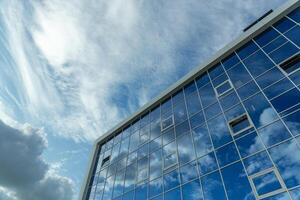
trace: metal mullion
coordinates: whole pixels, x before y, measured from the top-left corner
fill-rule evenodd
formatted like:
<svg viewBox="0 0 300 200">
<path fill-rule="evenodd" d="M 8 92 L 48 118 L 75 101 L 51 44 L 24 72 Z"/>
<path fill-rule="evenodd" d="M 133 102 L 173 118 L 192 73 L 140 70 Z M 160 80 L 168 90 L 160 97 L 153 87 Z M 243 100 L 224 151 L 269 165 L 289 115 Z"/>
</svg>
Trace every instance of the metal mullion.
<svg viewBox="0 0 300 200">
<path fill-rule="evenodd" d="M 278 113 L 275 109 L 272 104 L 266 96 L 260 86 L 259 86 L 254 78 L 242 61 L 241 61 L 247 71 L 260 90 L 261 94 L 266 98 L 266 100 L 274 110 L 275 111 L 278 118 L 279 118 L 286 128 L 287 128 L 285 124 L 280 117 Z M 264 143 L 262 139 L 260 134 L 258 132 L 256 127 L 253 128 L 256 130 L 257 134 L 260 139 L 261 142 L 265 149 L 267 154 L 271 161 L 274 167 L 279 171 L 272 158 L 268 150 L 268 149 Z M 276 66 L 277 66 L 275 62 L 271 59 L 259 45 L 252 39 L 252 40 L 259 48 L 271 61 Z M 242 104 L 242 105 L 246 111 L 248 114 L 248 112 L 245 107 L 243 103 Z M 290 194 L 290 193 L 288 193 L 290 198 L 291 200 L 292 198 Z M 294 136 L 290 133 L 289 129 L 287 129 L 292 136 Z M 282 179 L 281 175 L 280 173 L 280 178 Z M 241 60 L 239 56 L 237 55 L 240 60 Z M 286 191 L 288 192 L 287 188 Z M 238 98 L 240 98 L 239 96 Z"/>
<path fill-rule="evenodd" d="M 300 47 L 288 38 L 283 34 L 285 33 L 298 26 L 296 25 L 298 24 L 295 25 L 289 29 L 287 30 L 283 33 L 282 33 L 272 25 L 271 27 L 273 27 L 275 31 L 276 31 L 286 39 L 294 45 L 299 49 L 300 49 Z"/>
<path fill-rule="evenodd" d="M 277 50 L 289 42 L 290 41 L 287 41 L 282 44 L 273 49 L 272 51 L 268 52 L 268 54 L 270 54 Z"/>
<path fill-rule="evenodd" d="M 203 112 L 204 116 L 204 117 L 207 128 L 209 135 L 212 145 L 214 154 L 216 159 L 216 164 L 217 162 L 218 169 L 220 176 L 222 182 L 223 188 L 224 189 L 227 200 L 229 200 L 226 188 L 224 182 L 220 167 L 220 165 L 216 155 L 216 151 L 211 137 L 210 130 L 207 123 L 206 114 L 204 113 Z M 208 73 L 207 74 L 210 81 L 211 83 L 211 79 Z M 218 100 L 217 96 L 216 98 L 218 103 L 219 103 Z M 202 101 L 199 102 L 202 104 Z M 225 116 L 224 117 L 225 119 Z"/>
<path fill-rule="evenodd" d="M 277 98 L 282 95 L 294 89 L 298 89 L 295 87 L 291 87 L 293 88 L 290 88 L 279 94 L 271 98 L 269 98 L 270 101 L 275 100 L 273 99 Z M 280 112 L 278 113 L 280 113 L 288 109 L 290 108 L 288 108 L 284 110 Z M 291 108 L 299 104 L 295 104 L 294 106 L 290 107 Z"/>
</svg>

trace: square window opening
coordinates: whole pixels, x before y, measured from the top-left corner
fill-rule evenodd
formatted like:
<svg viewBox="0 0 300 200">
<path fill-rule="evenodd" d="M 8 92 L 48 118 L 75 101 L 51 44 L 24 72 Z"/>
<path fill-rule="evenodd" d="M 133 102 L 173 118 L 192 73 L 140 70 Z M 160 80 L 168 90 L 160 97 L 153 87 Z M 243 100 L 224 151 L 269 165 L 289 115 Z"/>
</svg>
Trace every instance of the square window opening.
<svg viewBox="0 0 300 200">
<path fill-rule="evenodd" d="M 285 186 L 283 181 L 280 177 L 279 172 L 273 168 L 270 168 L 263 171 L 257 173 L 250 176 L 250 184 L 258 199 L 263 199 L 268 197 L 273 196 L 282 192 L 285 191 Z"/>
<path fill-rule="evenodd" d="M 229 124 L 230 130 L 233 136 L 235 136 L 245 131 L 246 130 L 250 129 L 252 126 L 252 125 L 247 114 L 244 114 L 230 121 Z"/>
<path fill-rule="evenodd" d="M 218 96 L 221 96 L 226 93 L 232 89 L 232 86 L 229 80 L 227 80 L 225 81 L 217 86 L 216 85 L 215 90 Z"/>
<path fill-rule="evenodd" d="M 174 125 L 174 116 L 172 115 L 164 119 L 162 119 L 161 124 L 161 131 L 165 130 L 170 127 Z"/>
<path fill-rule="evenodd" d="M 294 56 L 287 60 L 281 64 L 280 63 L 280 67 L 288 74 L 290 74 L 294 73 L 300 69 L 300 54 L 298 54 Z"/>
</svg>

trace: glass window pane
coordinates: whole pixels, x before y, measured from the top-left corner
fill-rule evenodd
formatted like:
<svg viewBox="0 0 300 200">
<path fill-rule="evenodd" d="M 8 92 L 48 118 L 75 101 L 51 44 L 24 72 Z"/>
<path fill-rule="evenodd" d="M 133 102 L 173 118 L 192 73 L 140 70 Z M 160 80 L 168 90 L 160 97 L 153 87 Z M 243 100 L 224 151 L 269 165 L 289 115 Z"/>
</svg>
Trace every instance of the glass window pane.
<svg viewBox="0 0 300 200">
<path fill-rule="evenodd" d="M 294 200 L 300 199 L 300 188 L 296 188 L 296 189 L 290 191 L 290 193 L 293 199 Z"/>
<path fill-rule="evenodd" d="M 264 152 L 261 152 L 245 159 L 244 160 L 245 167 L 248 173 L 248 175 L 251 175 L 259 172 L 272 167 L 273 165 L 266 151 L 262 151 Z"/>
<path fill-rule="evenodd" d="M 258 51 L 258 46 L 252 41 L 250 41 L 247 43 L 238 50 L 237 49 L 237 53 L 242 60 L 247 57 L 251 54 L 255 52 L 257 49 Z"/>
<path fill-rule="evenodd" d="M 198 157 L 202 156 L 206 154 L 212 150 L 212 146 L 208 131 L 205 125 L 200 127 L 196 128 L 192 131 L 192 133 L 194 140 L 195 149 L 197 157 Z"/>
<path fill-rule="evenodd" d="M 186 120 L 187 118 L 187 114 L 186 107 L 183 101 L 182 103 L 180 103 L 174 106 L 173 110 L 174 114 L 174 118 L 175 124 L 178 124 Z"/>
<path fill-rule="evenodd" d="M 161 126 L 160 121 L 154 121 L 156 122 L 152 122 L 150 125 L 150 129 L 151 127 L 150 132 L 151 130 L 150 134 L 150 138 L 153 139 L 157 138 L 161 133 Z"/>
<path fill-rule="evenodd" d="M 285 193 L 281 193 L 267 198 L 264 198 L 264 200 L 281 200 L 290 199 L 289 195 L 286 191 Z"/>
<path fill-rule="evenodd" d="M 160 195 L 156 197 L 151 199 L 152 200 L 163 200 L 163 195 Z"/>
<path fill-rule="evenodd" d="M 217 65 L 209 69 L 209 74 L 211 78 L 212 79 L 214 79 L 215 78 L 223 73 L 224 73 L 223 66 L 222 68 L 221 64 L 217 64 Z"/>
<path fill-rule="evenodd" d="M 234 143 L 231 143 L 225 146 L 220 148 L 221 149 L 216 150 L 216 154 L 220 167 L 222 167 L 235 161 L 239 159 L 239 156 L 235 146 Z"/>
<path fill-rule="evenodd" d="M 299 70 L 295 72 L 290 75 L 291 80 L 295 83 L 293 84 L 295 84 L 299 87 L 297 88 L 300 88 L 300 70 Z"/>
<path fill-rule="evenodd" d="M 264 144 L 268 147 L 280 142 L 291 137 L 290 133 L 287 130 L 281 121 L 280 120 L 259 130 L 258 133 L 259 133 Z"/>
<path fill-rule="evenodd" d="M 171 128 L 163 132 L 163 145 L 165 145 L 169 143 L 175 139 L 175 133 L 173 128 Z"/>
<path fill-rule="evenodd" d="M 209 121 L 208 124 L 214 146 L 216 148 L 231 141 L 232 139 L 232 138 L 228 129 L 227 124 L 223 116 L 224 115 L 221 115 Z"/>
<path fill-rule="evenodd" d="M 187 108 L 189 115 L 190 116 L 199 111 L 200 109 L 201 111 L 201 106 L 199 97 L 197 93 L 194 94 L 189 96 L 186 99 Z"/>
<path fill-rule="evenodd" d="M 202 194 L 200 182 L 197 178 L 197 180 L 193 181 L 182 186 L 182 192 L 183 200 L 201 200 L 203 199 Z"/>
<path fill-rule="evenodd" d="M 162 139 L 163 138 L 159 137 L 153 140 L 149 143 L 149 153 L 150 153 L 160 148 L 161 148 L 162 144 Z M 170 128 L 169 130 L 171 130 Z"/>
<path fill-rule="evenodd" d="M 161 115 L 166 115 L 168 113 L 172 112 L 172 103 L 171 98 L 168 98 L 168 99 L 164 101 L 161 105 Z"/>
<path fill-rule="evenodd" d="M 132 190 L 134 187 L 135 182 L 136 178 L 136 176 L 137 166 L 135 162 L 134 164 L 130 165 L 126 168 L 125 176 L 124 191 L 124 192 Z"/>
<path fill-rule="evenodd" d="M 252 82 L 248 83 L 240 88 L 236 90 L 238 91 L 237 92 L 241 99 L 243 100 L 256 93 L 260 90 L 259 89 L 254 81 L 250 81 Z"/>
<path fill-rule="evenodd" d="M 215 156 L 213 152 L 212 152 L 208 154 L 200 158 L 199 158 L 198 162 L 199 170 L 200 175 L 203 175 L 212 171 L 216 170 L 218 168 L 217 163 Z"/>
<path fill-rule="evenodd" d="M 175 105 L 180 102 L 184 101 L 184 98 L 183 91 L 181 90 L 177 92 L 172 96 L 172 101 L 174 106 Z"/>
<path fill-rule="evenodd" d="M 255 153 L 263 149 L 263 146 L 256 132 L 253 132 L 237 140 L 236 143 L 239 151 L 242 157 L 245 157 Z"/>
<path fill-rule="evenodd" d="M 226 110 L 240 102 L 236 93 L 237 92 L 232 91 L 234 92 L 232 92 L 229 94 L 225 96 L 220 99 L 220 103 L 224 111 L 225 110 Z"/>
<path fill-rule="evenodd" d="M 181 200 L 180 188 L 179 187 L 175 189 L 165 193 L 165 200 Z"/>
<path fill-rule="evenodd" d="M 137 154 L 138 152 L 138 159 L 139 159 L 147 155 L 148 155 L 148 143 L 146 143 L 146 144 L 142 146 L 139 148 Z"/>
<path fill-rule="evenodd" d="M 257 177 L 253 178 L 253 182 L 257 192 L 259 196 L 275 191 L 279 189 L 281 189 L 281 185 L 276 176 L 274 172 L 275 171 L 271 171 L 271 172 L 265 174 Z"/>
<path fill-rule="evenodd" d="M 296 24 L 287 18 L 285 17 L 284 17 L 272 26 L 274 26 L 274 28 L 275 28 L 282 33 L 288 30 L 294 26 L 296 25 Z"/>
<path fill-rule="evenodd" d="M 192 82 L 185 86 L 184 89 L 185 95 L 188 96 L 192 94 L 197 91 L 197 89 L 194 81 L 192 81 Z"/>
<path fill-rule="evenodd" d="M 204 122 L 204 116 L 201 110 L 200 112 L 194 115 L 190 118 L 190 122 L 191 126 L 192 129 L 200 125 Z"/>
<path fill-rule="evenodd" d="M 287 73 L 291 73 L 296 72 L 299 68 L 300 70 L 300 54 L 299 54 L 295 56 L 294 56 L 286 61 L 279 66 Z"/>
<path fill-rule="evenodd" d="M 225 81 L 229 79 L 228 78 L 226 74 L 224 73 L 218 77 L 217 78 L 212 80 L 213 86 L 216 87 L 221 84 Z"/>
<path fill-rule="evenodd" d="M 284 76 L 282 72 L 276 67 L 273 68 L 261 76 L 256 79 L 258 80 L 256 80 L 258 84 L 262 89 L 268 86 L 269 86 L 275 82 L 283 78 L 284 78 Z"/>
<path fill-rule="evenodd" d="M 159 151 L 154 152 L 151 154 L 150 155 L 150 165 L 149 174 L 150 180 L 152 180 L 162 175 L 162 155 L 161 150 L 157 150 Z"/>
<path fill-rule="evenodd" d="M 176 145 L 175 141 L 168 144 L 169 145 L 164 146 L 163 151 L 164 149 L 163 153 L 164 157 L 164 167 L 165 169 L 170 167 L 171 166 L 172 166 L 177 163 L 177 158 Z"/>
<path fill-rule="evenodd" d="M 193 146 L 192 138 L 190 133 L 184 135 L 179 138 L 177 138 L 178 150 L 178 157 L 180 164 L 182 164 L 195 159 L 195 154 Z"/>
<path fill-rule="evenodd" d="M 230 78 L 234 86 L 237 88 L 248 82 L 253 79 L 251 77 L 245 68 L 242 64 L 238 64 L 233 68 L 229 70 L 228 71 L 228 75 Z"/>
<path fill-rule="evenodd" d="M 155 180 L 149 182 L 149 196 L 150 198 L 159 194 L 162 193 L 163 189 L 163 183 L 162 178 L 159 178 Z"/>
<path fill-rule="evenodd" d="M 252 121 L 257 128 L 262 127 L 260 126 L 266 125 L 273 121 L 277 118 L 276 112 L 274 110 L 267 101 L 264 96 L 260 93 L 260 94 L 254 96 L 244 102 L 244 104 L 249 114 Z"/>
<path fill-rule="evenodd" d="M 222 63 L 225 69 L 228 69 L 232 67 L 239 62 L 239 60 L 235 53 L 232 53 L 232 54 L 228 56 L 228 57 L 223 60 L 222 59 Z"/>
<path fill-rule="evenodd" d="M 115 177 L 114 188 L 113 193 L 113 197 L 116 197 L 122 194 L 123 192 L 123 188 L 125 175 L 125 171 L 123 170 L 119 172 L 118 172 Z"/>
<path fill-rule="evenodd" d="M 256 42 L 262 47 L 264 46 L 274 39 L 278 36 L 279 36 L 279 33 L 276 31 L 271 27 L 270 27 L 258 36 L 255 39 Z"/>
<path fill-rule="evenodd" d="M 289 141 L 274 147 L 270 149 L 270 153 L 272 158 L 276 165 L 287 187 L 290 188 L 296 186 L 300 184 L 300 178 L 299 174 L 300 168 L 300 151 L 299 147 L 293 139 Z"/>
<path fill-rule="evenodd" d="M 147 192 L 148 184 L 146 183 L 147 184 L 140 185 L 136 187 L 135 192 L 135 200 L 147 199 Z"/>
<path fill-rule="evenodd" d="M 278 97 L 274 98 L 276 99 L 271 100 L 272 105 L 273 105 L 277 112 L 281 112 L 296 105 L 300 103 L 300 91 L 296 88 L 293 89 L 283 94 Z"/>
<path fill-rule="evenodd" d="M 279 47 L 288 41 L 287 39 L 284 38 L 286 37 L 280 36 L 278 37 L 270 43 L 264 47 L 263 48 L 264 51 L 269 54 L 271 52 Z"/>
<path fill-rule="evenodd" d="M 247 129 L 251 127 L 251 125 L 247 115 L 245 114 L 240 117 L 230 122 L 229 125 L 234 136 L 235 135 L 236 135 Z"/>
<path fill-rule="evenodd" d="M 284 118 L 283 119 L 283 120 L 286 124 L 289 129 L 294 136 L 298 135 L 299 133 L 300 135 L 300 110 L 296 111 L 298 112 L 295 112 L 292 114 Z"/>
<path fill-rule="evenodd" d="M 228 82 L 230 81 L 225 81 L 223 84 L 219 85 L 216 89 L 216 91 L 219 96 L 224 94 L 230 90 L 232 88 L 230 83 Z"/>
<path fill-rule="evenodd" d="M 171 189 L 179 185 L 180 183 L 180 176 L 178 170 L 179 169 L 176 169 L 164 175 L 164 191 L 170 190 Z"/>
<path fill-rule="evenodd" d="M 290 18 L 299 23 L 300 23 L 300 8 L 295 9 L 292 13 L 291 13 L 288 15 Z"/>
<path fill-rule="evenodd" d="M 241 163 L 242 162 L 238 162 L 225 168 L 221 170 L 224 182 L 224 183 L 228 196 L 229 199 L 240 199 L 240 200 L 244 199 L 251 200 L 255 200 L 254 196 L 245 172 Z"/>
<path fill-rule="evenodd" d="M 208 107 L 204 110 L 206 117 L 206 119 L 210 119 L 222 112 L 218 102 Z"/>
<path fill-rule="evenodd" d="M 139 160 L 138 161 L 138 172 L 137 170 L 138 174 L 138 182 L 142 181 L 148 178 L 148 163 L 149 165 L 148 161 L 149 161 L 147 156 Z"/>
<path fill-rule="evenodd" d="M 209 83 L 209 78 L 207 73 L 205 73 L 201 75 L 197 78 L 196 77 L 196 82 L 198 89 L 199 89 L 208 83 Z"/>
<path fill-rule="evenodd" d="M 197 166 L 196 162 L 194 161 L 192 162 L 191 162 L 181 167 L 180 167 L 181 183 L 183 184 L 192 180 L 198 177 Z"/>
<path fill-rule="evenodd" d="M 202 186 L 204 195 L 204 198 L 207 200 L 226 200 L 226 197 L 224 189 L 219 172 L 215 172 L 213 173 L 208 175 L 202 178 L 201 179 Z"/>
<path fill-rule="evenodd" d="M 131 191 L 123 195 L 123 200 L 133 200 L 134 195 L 134 191 Z"/>
<path fill-rule="evenodd" d="M 174 124 L 174 120 L 173 115 L 170 116 L 164 119 L 162 119 L 161 126 L 161 130 L 164 130 L 170 127 Z"/>
<path fill-rule="evenodd" d="M 275 50 L 271 53 L 269 55 L 273 60 L 274 62 L 278 64 L 285 60 L 286 59 L 290 57 L 299 51 L 299 50 L 296 46 L 289 42 L 288 42 L 279 48 Z"/>
<path fill-rule="evenodd" d="M 180 137 L 179 136 L 184 134 L 185 133 L 189 132 L 190 131 L 190 127 L 187 119 L 186 121 L 176 126 L 175 129 L 176 137 Z"/>
<path fill-rule="evenodd" d="M 214 91 L 211 84 L 210 83 L 200 89 L 199 92 L 200 97 L 202 102 L 203 107 L 206 107 L 211 104 L 215 102 L 216 100 L 215 92 Z"/>
<path fill-rule="evenodd" d="M 265 89 L 264 90 L 265 95 L 270 99 L 275 97 L 276 96 L 277 96 L 285 91 L 287 91 L 287 90 L 292 88 L 293 87 L 294 87 L 292 83 L 286 78 L 285 78 Z"/>
<path fill-rule="evenodd" d="M 239 116 L 240 116 L 246 112 L 242 105 L 240 104 L 237 105 L 229 110 L 225 112 L 225 116 L 228 122 L 229 121 L 230 121 Z"/>
</svg>

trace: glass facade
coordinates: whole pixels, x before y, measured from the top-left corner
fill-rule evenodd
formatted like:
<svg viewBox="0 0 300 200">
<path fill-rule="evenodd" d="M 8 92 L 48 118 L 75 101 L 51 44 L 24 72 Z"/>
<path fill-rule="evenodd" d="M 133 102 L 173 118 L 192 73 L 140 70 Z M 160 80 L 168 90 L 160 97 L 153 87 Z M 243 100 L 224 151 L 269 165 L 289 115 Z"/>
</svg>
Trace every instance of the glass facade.
<svg viewBox="0 0 300 200">
<path fill-rule="evenodd" d="M 156 108 L 149 110 L 121 131 L 113 134 L 107 141 L 101 141 L 97 152 L 95 165 L 88 185 L 87 200 L 141 200 L 145 199 L 160 200 L 191 200 L 195 199 L 204 200 L 222 200 L 283 199 L 300 200 L 300 55 L 300 7 L 274 24 L 223 59 L 219 63 L 191 81 L 164 100 Z"/>
</svg>

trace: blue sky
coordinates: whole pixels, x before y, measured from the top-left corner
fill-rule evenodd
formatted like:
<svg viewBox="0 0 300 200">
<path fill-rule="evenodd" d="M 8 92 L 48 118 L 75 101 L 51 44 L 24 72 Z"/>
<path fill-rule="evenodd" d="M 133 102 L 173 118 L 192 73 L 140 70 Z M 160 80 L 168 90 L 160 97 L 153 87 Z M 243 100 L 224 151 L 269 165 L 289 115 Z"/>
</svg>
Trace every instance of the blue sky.
<svg viewBox="0 0 300 200">
<path fill-rule="evenodd" d="M 238 36 L 247 25 L 267 11 L 281 5 L 284 0 L 248 0 L 241 1 L 225 0 L 198 0 L 174 1 L 116 0 L 105 1 L 99 0 L 74 0 L 70 1 L 52 0 L 0 0 L 0 152 L 0 162 L 5 163 L 5 167 L 0 168 L 0 199 L 76 199 L 87 167 L 88 157 L 94 140 L 160 93 L 178 79 L 211 56 L 218 50 Z M 39 176 L 32 175 L 38 168 Z M 24 193 L 29 190 L 33 191 L 31 195 Z M 18 176 L 14 175 L 22 171 Z"/>
</svg>

